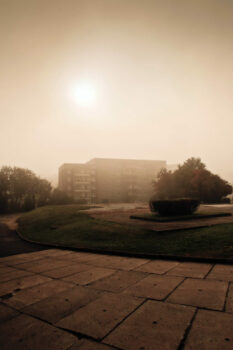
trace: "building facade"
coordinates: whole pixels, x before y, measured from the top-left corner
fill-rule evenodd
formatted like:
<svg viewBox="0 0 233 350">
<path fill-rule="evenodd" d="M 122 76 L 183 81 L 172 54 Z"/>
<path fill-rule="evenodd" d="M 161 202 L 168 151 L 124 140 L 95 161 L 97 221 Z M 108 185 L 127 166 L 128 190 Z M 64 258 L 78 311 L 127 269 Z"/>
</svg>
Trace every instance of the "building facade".
<svg viewBox="0 0 233 350">
<path fill-rule="evenodd" d="M 161 169 L 166 167 L 166 161 L 146 160 L 118 159 L 113 159 L 95 158 L 84 164 L 63 164 L 59 169 L 59 188 L 65 192 L 76 201 L 82 203 L 139 202 L 147 201 L 153 193 L 153 188 L 152 183 Z"/>
</svg>

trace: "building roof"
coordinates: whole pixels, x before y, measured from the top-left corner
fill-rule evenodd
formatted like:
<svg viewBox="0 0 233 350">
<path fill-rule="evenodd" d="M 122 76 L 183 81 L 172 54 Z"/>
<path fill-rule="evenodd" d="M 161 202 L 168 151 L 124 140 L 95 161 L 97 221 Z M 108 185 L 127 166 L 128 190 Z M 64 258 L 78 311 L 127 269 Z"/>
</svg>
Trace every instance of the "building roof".
<svg viewBox="0 0 233 350">
<path fill-rule="evenodd" d="M 161 165 L 161 164 L 166 165 L 166 161 L 164 160 L 146 160 L 132 159 L 114 158 L 94 158 L 85 163 L 65 163 L 60 166 L 59 169 L 61 169 L 64 167 L 68 168 L 69 167 L 71 168 L 76 167 L 80 167 L 97 163 L 104 163 L 111 162 L 123 164 L 129 164 L 129 163 L 133 165 L 134 164 L 143 164 L 146 166 L 158 164 Z"/>
<path fill-rule="evenodd" d="M 90 163 L 101 161 L 114 161 L 119 162 L 117 161 L 126 162 L 141 162 L 156 163 L 154 162 L 159 163 L 166 163 L 166 161 L 164 160 L 152 160 L 136 159 L 132 159 L 116 158 L 95 158 L 91 159 L 91 160 L 87 162 L 87 164 Z"/>
</svg>

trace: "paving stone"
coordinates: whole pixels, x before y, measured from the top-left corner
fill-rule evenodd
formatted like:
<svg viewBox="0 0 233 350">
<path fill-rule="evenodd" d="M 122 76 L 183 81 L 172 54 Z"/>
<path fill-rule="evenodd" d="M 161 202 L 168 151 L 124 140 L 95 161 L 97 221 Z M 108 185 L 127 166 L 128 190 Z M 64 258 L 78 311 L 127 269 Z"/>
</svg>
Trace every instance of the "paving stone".
<svg viewBox="0 0 233 350">
<path fill-rule="evenodd" d="M 131 285 L 135 284 L 135 283 L 144 278 L 149 274 L 147 274 L 142 272 L 130 271 L 119 271 L 110 276 L 93 283 L 89 286 L 97 289 L 104 290 L 112 292 L 120 292 Z"/>
<path fill-rule="evenodd" d="M 53 249 L 51 248 L 47 249 L 44 249 L 42 250 L 29 253 L 25 253 L 25 255 L 36 256 L 43 256 L 50 253 Z"/>
<path fill-rule="evenodd" d="M 113 263 L 115 267 L 115 264 L 119 263 L 122 258 L 125 259 L 124 257 L 108 255 L 99 255 L 95 257 L 96 258 L 92 260 L 92 264 L 96 266 L 103 267 L 109 266 L 110 263 L 112 267 Z"/>
<path fill-rule="evenodd" d="M 68 350 L 111 350 L 116 349 L 112 347 L 104 344 L 92 341 L 87 340 L 85 339 L 81 339 L 83 340 L 79 342 L 81 343 L 75 344 Z"/>
<path fill-rule="evenodd" d="M 105 277 L 110 275 L 114 273 L 116 271 L 115 270 L 100 268 L 91 268 L 91 269 L 63 278 L 64 281 L 71 282 L 80 285 L 86 285 L 90 283 L 98 280 Z"/>
<path fill-rule="evenodd" d="M 49 258 L 45 257 L 40 256 L 40 257 L 32 259 L 33 258 L 27 259 L 13 259 L 7 262 L 8 265 L 18 269 L 23 269 L 27 270 L 27 267 L 31 267 L 38 266 L 42 263 L 43 263 L 44 259 L 48 259 Z"/>
<path fill-rule="evenodd" d="M 24 263 L 29 261 L 33 261 L 38 260 L 43 258 L 43 256 L 41 256 L 41 252 L 35 252 L 31 253 L 26 253 L 9 256 L 2 258 L 2 262 L 3 262 L 8 265 L 16 265 Z"/>
<path fill-rule="evenodd" d="M 91 269 L 92 267 L 89 265 L 81 263 L 75 263 L 72 265 L 66 266 L 61 268 L 55 269 L 41 273 L 44 275 L 53 278 L 61 278 L 72 275 L 73 274 Z"/>
<path fill-rule="evenodd" d="M 122 349 L 149 350 L 177 350 L 194 312 L 194 306 L 219 310 L 223 310 L 228 285 L 227 281 L 233 281 L 233 265 L 216 265 L 207 277 L 203 279 L 211 268 L 211 264 L 181 263 L 171 261 L 138 259 L 80 252 L 65 251 L 58 249 L 50 249 L 45 251 L 21 254 L 0 259 L 0 293 L 3 297 L 0 303 L 0 349 L 15 350 L 59 349 L 70 350 L 105 350 L 117 347 Z M 232 339 L 233 297 L 233 282 L 230 286 L 226 302 L 226 313 L 210 311 L 199 310 L 184 345 L 184 350 L 226 350 L 233 349 Z M 45 322 L 56 324 L 60 327 L 92 337 L 103 342 L 78 338 L 66 332 L 49 325 Z M 167 302 L 149 301 L 143 304 L 144 298 L 163 299 L 169 295 Z M 21 315 L 10 306 L 19 309 L 30 316 Z M 43 274 L 43 276 L 33 274 L 29 268 Z M 74 284 L 91 284 L 87 287 L 72 285 Z M 43 322 L 31 317 L 31 315 L 47 321 Z M 46 276 L 58 278 L 63 280 L 52 280 Z M 190 277 L 180 285 L 184 277 Z M 74 280 L 68 282 L 69 277 Z M 124 294 L 113 294 L 121 292 Z"/>
<path fill-rule="evenodd" d="M 73 252 L 75 251 L 69 251 L 69 253 L 65 255 L 57 256 L 57 259 L 60 260 L 67 260 L 76 262 L 78 259 L 79 258 L 84 257 L 82 256 L 86 256 L 82 254 L 84 253 Z"/>
<path fill-rule="evenodd" d="M 36 275 L 30 275 L 32 276 L 28 276 L 9 281 L 4 283 L 0 284 L 0 296 L 2 296 L 8 293 L 11 293 L 15 291 L 13 290 L 24 289 L 30 287 L 47 282 L 51 280 L 50 278 L 44 276 Z"/>
<path fill-rule="evenodd" d="M 4 266 L 6 267 L 0 267 L 0 277 L 3 275 L 8 274 L 8 273 L 16 271 L 16 269 L 8 266 Z"/>
<path fill-rule="evenodd" d="M 155 299 L 160 300 L 166 298 L 168 294 L 172 292 L 177 285 L 183 281 L 183 278 L 179 277 L 175 277 L 156 275 L 150 275 L 139 282 L 128 288 L 123 292 L 129 294 L 136 296 Z"/>
<path fill-rule="evenodd" d="M 226 307 L 226 311 L 229 312 L 233 313 L 233 284 L 230 284 L 229 290 L 227 298 Z"/>
<path fill-rule="evenodd" d="M 73 285 L 69 283 L 62 281 L 56 280 L 52 280 L 52 281 L 29 288 L 23 290 L 18 292 L 15 294 L 10 298 L 6 299 L 4 302 L 8 305 L 16 309 L 20 309 L 31 304 L 33 304 L 39 301 L 55 294 L 63 291 L 72 287 Z"/>
<path fill-rule="evenodd" d="M 14 266 L 20 264 L 25 263 L 29 261 L 27 258 L 18 257 L 15 255 L 13 256 L 8 257 L 10 256 L 8 256 L 4 258 L 2 258 L 1 262 L 5 262 L 3 263 L 9 266 Z M 31 261 L 33 260 L 32 258 Z"/>
<path fill-rule="evenodd" d="M 179 263 L 175 261 L 174 261 L 154 260 L 152 261 L 151 261 L 138 267 L 136 270 L 145 272 L 159 274 L 163 274 L 170 270 L 172 268 L 178 265 Z"/>
<path fill-rule="evenodd" d="M 5 305 L 0 303 L 0 322 L 5 322 L 5 321 L 14 317 L 20 314 L 15 310 L 12 309 Z"/>
<path fill-rule="evenodd" d="M 28 253 L 27 252 L 27 256 L 31 256 L 29 257 L 34 259 L 32 260 L 37 259 L 41 259 L 50 255 L 50 251 L 51 253 L 52 249 L 46 249 L 48 250 L 44 250 Z"/>
<path fill-rule="evenodd" d="M 67 249 L 66 254 L 61 254 L 55 255 L 55 253 L 50 255 L 48 252 L 45 256 L 44 254 L 44 258 L 53 258 L 57 260 L 69 260 L 69 257 L 74 256 L 72 255 L 76 254 L 75 252 L 68 250 Z"/>
<path fill-rule="evenodd" d="M 79 258 L 80 263 L 81 262 L 84 262 L 90 264 L 94 266 L 100 266 L 95 264 L 95 262 L 100 259 L 105 259 L 107 255 L 97 254 L 89 254 L 91 255 L 86 255 L 81 258 Z M 103 267 L 105 266 L 100 265 L 101 266 L 99 267 Z"/>
<path fill-rule="evenodd" d="M 194 321 L 192 327 L 188 336 L 184 350 L 233 350 L 233 315 L 225 313 L 212 311 L 203 310 L 199 310 Z"/>
<path fill-rule="evenodd" d="M 50 257 L 58 257 L 67 255 L 71 253 L 73 251 L 62 249 L 52 249 L 45 251 L 44 255 L 46 255 Z"/>
<path fill-rule="evenodd" d="M 47 350 L 55 349 L 58 350 L 66 350 L 76 342 L 77 338 L 73 335 L 56 328 L 48 324 L 25 315 L 21 315 L 12 319 L 0 324 L 0 336 L 1 350 L 42 350 L 40 349 Z"/>
<path fill-rule="evenodd" d="M 211 268 L 212 266 L 211 264 L 197 263 L 183 262 L 178 265 L 173 269 L 166 274 L 168 275 L 175 276 L 179 276 L 197 278 L 204 278 Z"/>
<path fill-rule="evenodd" d="M 57 259 L 61 260 L 69 260 L 80 263 L 90 263 L 95 260 L 100 256 L 102 257 L 104 255 L 95 254 L 91 253 L 79 252 L 73 252 L 68 255 L 62 256 Z"/>
<path fill-rule="evenodd" d="M 57 324 L 60 327 L 84 334 L 90 336 L 94 338 L 99 339 L 103 337 L 107 334 L 124 318 L 130 313 L 138 306 L 142 303 L 142 299 L 137 298 L 129 296 L 124 296 L 124 299 L 121 294 L 115 294 L 109 293 L 94 301 L 80 309 L 75 312 L 69 316 L 59 321 Z"/>
<path fill-rule="evenodd" d="M 144 259 L 116 256 L 111 256 L 105 255 L 107 256 L 101 256 L 91 262 L 93 265 L 102 267 L 106 267 L 115 269 L 126 270 L 126 271 L 134 269 L 150 261 L 146 259 Z"/>
<path fill-rule="evenodd" d="M 0 262 L 2 263 L 6 263 L 11 260 L 20 259 L 20 260 L 26 257 L 26 254 L 24 253 L 22 254 L 18 254 L 2 257 L 0 258 Z"/>
<path fill-rule="evenodd" d="M 227 282 L 216 281 L 212 280 L 194 279 L 187 279 L 171 294 L 167 300 L 169 302 L 194 306 L 216 310 L 222 310 L 224 305 L 225 298 L 228 285 Z"/>
<path fill-rule="evenodd" d="M 140 307 L 121 324 L 109 335 L 102 342 L 118 347 L 122 349 L 133 350 L 176 350 L 184 336 L 186 330 L 190 323 L 195 311 L 194 308 L 178 305 L 167 304 L 162 302 L 152 301 L 148 301 Z"/>
<path fill-rule="evenodd" d="M 23 310 L 24 312 L 34 316 L 52 323 L 55 323 L 61 319 L 69 315 L 80 308 L 84 306 L 103 295 L 103 292 L 98 291 L 93 289 L 93 290 L 86 287 L 76 286 L 71 289 L 69 289 L 64 292 L 57 294 L 25 308 Z"/>
<path fill-rule="evenodd" d="M 222 265 L 218 264 L 220 265 L 215 265 L 211 272 L 210 273 L 207 277 L 209 279 L 222 280 L 229 281 L 233 282 L 233 265 Z"/>
<path fill-rule="evenodd" d="M 72 262 L 63 260 L 58 260 L 51 258 L 44 258 L 42 259 L 37 261 L 24 263 L 17 266 L 21 269 L 25 269 L 25 270 L 37 273 L 39 273 L 65 266 L 74 264 Z"/>
<path fill-rule="evenodd" d="M 0 283 L 6 282 L 11 280 L 26 276 L 29 276 L 33 274 L 33 273 L 28 271 L 22 270 L 20 270 L 12 269 L 12 271 L 6 274 L 2 274 L 0 277 Z"/>
</svg>

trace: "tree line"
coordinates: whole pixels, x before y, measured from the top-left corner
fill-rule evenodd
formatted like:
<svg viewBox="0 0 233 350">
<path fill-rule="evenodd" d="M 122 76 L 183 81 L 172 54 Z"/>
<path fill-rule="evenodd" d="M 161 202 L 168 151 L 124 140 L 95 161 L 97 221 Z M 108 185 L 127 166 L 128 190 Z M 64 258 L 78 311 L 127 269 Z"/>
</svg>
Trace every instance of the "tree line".
<svg viewBox="0 0 233 350">
<path fill-rule="evenodd" d="M 153 183 L 155 191 L 155 197 L 158 199 L 192 198 L 198 199 L 200 202 L 207 203 L 218 203 L 222 201 L 225 196 L 232 194 L 232 186 L 226 181 L 219 176 L 210 172 L 210 171 L 206 169 L 206 165 L 202 162 L 200 158 L 190 158 L 181 165 L 178 166 L 178 169 L 172 172 L 165 169 L 162 169 L 158 175 L 157 179 Z"/>
<path fill-rule="evenodd" d="M 50 182 L 45 179 L 42 179 L 30 170 L 16 167 L 3 166 L 0 170 L 0 213 L 6 213 L 22 211 L 28 211 L 40 206 L 48 204 L 68 204 L 72 200 L 64 193 L 58 189 L 52 189 Z"/>
</svg>

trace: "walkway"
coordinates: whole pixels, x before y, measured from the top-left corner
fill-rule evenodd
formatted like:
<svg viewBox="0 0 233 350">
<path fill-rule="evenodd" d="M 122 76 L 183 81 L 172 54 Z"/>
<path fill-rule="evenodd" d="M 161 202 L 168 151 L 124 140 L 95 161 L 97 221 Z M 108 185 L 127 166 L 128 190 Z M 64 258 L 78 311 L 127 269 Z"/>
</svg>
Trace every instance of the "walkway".
<svg viewBox="0 0 233 350">
<path fill-rule="evenodd" d="M 2 257 L 21 253 L 39 251 L 39 250 L 43 250 L 46 248 L 43 246 L 38 245 L 40 244 L 32 244 L 27 242 L 20 239 L 15 230 L 17 227 L 16 219 L 20 216 L 17 214 L 14 214 L 10 215 L 0 215 L 0 257 Z"/>
<path fill-rule="evenodd" d="M 140 259 L 76 252 L 66 250 L 50 249 L 0 258 L 0 338 L 1 350 L 42 350 L 106 350 L 110 349 L 149 350 L 233 350 L 233 266 Z"/>
</svg>

